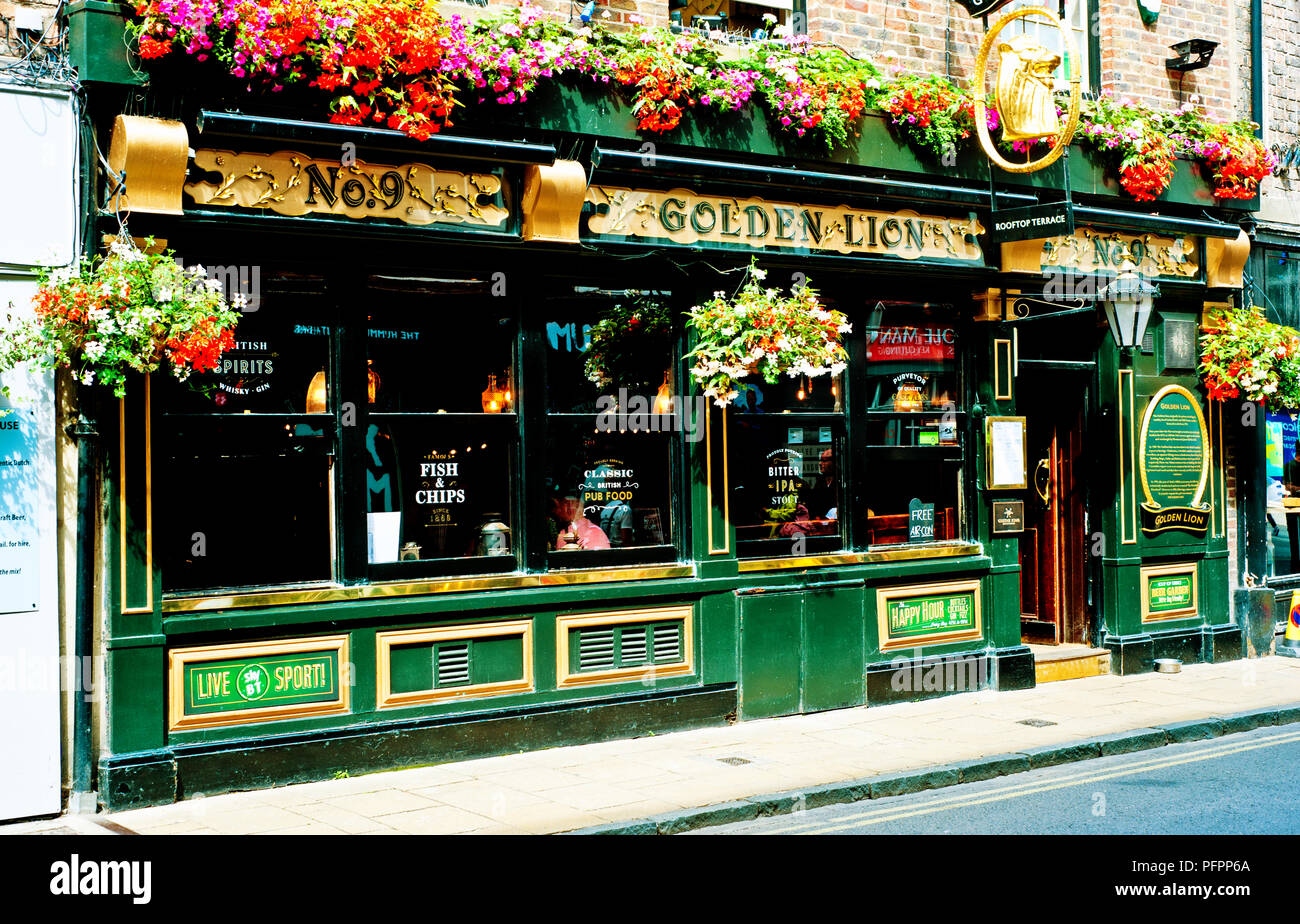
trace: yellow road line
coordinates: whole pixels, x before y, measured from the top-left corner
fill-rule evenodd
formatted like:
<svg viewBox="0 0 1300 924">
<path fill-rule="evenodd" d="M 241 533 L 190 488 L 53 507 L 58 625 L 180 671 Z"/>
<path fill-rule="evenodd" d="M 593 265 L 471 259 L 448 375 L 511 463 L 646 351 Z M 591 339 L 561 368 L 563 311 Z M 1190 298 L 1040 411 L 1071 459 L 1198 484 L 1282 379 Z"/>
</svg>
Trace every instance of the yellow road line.
<svg viewBox="0 0 1300 924">
<path fill-rule="evenodd" d="M 831 833 L 864 824 L 877 824 L 892 820 L 1005 800 L 1027 795 L 1155 770 L 1187 763 L 1202 761 L 1300 740 L 1300 730 L 1242 743 L 1221 744 L 1190 757 L 1166 756 L 1145 760 L 1118 770 L 1082 772 L 1050 781 L 1035 781 L 1013 784 L 990 794 L 985 792 L 977 796 L 966 794 L 944 797 L 919 808 L 906 810 L 895 807 L 879 807 L 858 813 L 846 819 L 837 819 L 837 824 L 811 823 L 798 830 L 785 829 L 760 832 L 778 834 L 810 834 Z"/>
</svg>

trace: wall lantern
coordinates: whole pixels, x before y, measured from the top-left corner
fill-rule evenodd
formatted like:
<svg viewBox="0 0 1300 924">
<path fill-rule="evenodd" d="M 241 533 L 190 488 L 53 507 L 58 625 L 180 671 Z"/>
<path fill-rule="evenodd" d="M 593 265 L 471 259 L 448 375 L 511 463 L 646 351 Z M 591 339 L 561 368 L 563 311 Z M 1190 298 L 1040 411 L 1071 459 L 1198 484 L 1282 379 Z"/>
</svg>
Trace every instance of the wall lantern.
<svg viewBox="0 0 1300 924">
<path fill-rule="evenodd" d="M 1119 274 L 1101 290 L 1101 296 L 1112 335 L 1117 345 L 1123 349 L 1130 350 L 1141 344 L 1151 315 L 1154 298 L 1159 295 L 1159 289 L 1141 277 L 1131 256 L 1125 255 L 1121 264 Z"/>
<path fill-rule="evenodd" d="M 1184 72 L 1201 69 L 1210 65 L 1215 49 L 1219 46 L 1217 42 L 1203 39 L 1191 39 L 1171 46 L 1177 57 L 1166 59 L 1165 65 L 1166 69 L 1180 72 Z"/>
<path fill-rule="evenodd" d="M 1154 25 L 1157 21 L 1161 11 L 1162 0 L 1138 0 L 1138 5 L 1141 18 L 1144 24 L 1148 26 Z"/>
</svg>

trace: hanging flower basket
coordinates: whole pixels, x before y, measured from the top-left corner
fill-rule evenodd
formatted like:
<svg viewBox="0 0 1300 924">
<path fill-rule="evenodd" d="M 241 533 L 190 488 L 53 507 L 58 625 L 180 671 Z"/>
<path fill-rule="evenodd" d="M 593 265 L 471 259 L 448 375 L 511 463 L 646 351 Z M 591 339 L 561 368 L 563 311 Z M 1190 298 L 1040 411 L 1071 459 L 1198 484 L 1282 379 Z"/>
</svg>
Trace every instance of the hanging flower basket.
<svg viewBox="0 0 1300 924">
<path fill-rule="evenodd" d="M 759 374 L 768 384 L 778 382 L 780 375 L 813 377 L 838 374 L 847 366 L 847 354 L 839 338 L 852 330 L 843 312 L 825 309 L 812 286 L 793 287 L 787 297 L 779 289 L 760 286 L 767 273 L 751 264 L 746 282 L 732 299 L 719 290 L 710 301 L 690 309 L 688 322 L 697 333 L 697 346 L 687 357 L 695 359 L 691 374 L 702 387 L 704 395 L 723 408 L 738 396 L 742 379 Z"/>
<path fill-rule="evenodd" d="M 9 313 L 0 329 L 0 372 L 32 360 L 45 368 L 67 367 L 79 384 L 107 386 L 118 398 L 124 395 L 127 376 L 130 372 L 153 373 L 165 366 L 178 380 L 185 381 L 192 373 L 213 370 L 222 353 L 234 346 L 233 330 L 240 316 L 227 302 L 218 281 L 206 279 L 202 266 L 184 270 L 172 252 L 143 253 L 121 235 L 108 255 L 96 261 L 83 261 L 76 267 L 43 273 L 31 313 Z"/>
<path fill-rule="evenodd" d="M 1293 329 L 1267 322 L 1257 308 L 1241 308 L 1222 313 L 1207 321 L 1214 328 L 1202 338 L 1202 357 L 1199 369 L 1211 400 L 1223 401 L 1233 399 L 1262 403 L 1271 410 L 1300 408 L 1300 335 Z"/>
</svg>

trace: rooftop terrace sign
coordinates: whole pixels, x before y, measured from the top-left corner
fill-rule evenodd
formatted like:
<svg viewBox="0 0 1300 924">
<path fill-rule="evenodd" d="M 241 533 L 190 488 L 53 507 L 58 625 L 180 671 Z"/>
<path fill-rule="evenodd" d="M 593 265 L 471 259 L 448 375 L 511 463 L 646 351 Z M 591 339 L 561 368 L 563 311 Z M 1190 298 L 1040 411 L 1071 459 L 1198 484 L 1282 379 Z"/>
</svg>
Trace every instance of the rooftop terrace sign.
<svg viewBox="0 0 1300 924">
<path fill-rule="evenodd" d="M 974 213 L 962 218 L 929 216 L 906 210 L 895 212 L 866 211 L 842 206 L 804 205 L 747 198 L 699 195 L 688 190 L 650 191 L 593 184 L 588 190 L 586 201 L 593 212 L 587 224 L 587 238 L 641 240 L 724 249 L 771 250 L 869 256 L 983 266 L 984 256 L 978 237 L 984 230 Z"/>
</svg>

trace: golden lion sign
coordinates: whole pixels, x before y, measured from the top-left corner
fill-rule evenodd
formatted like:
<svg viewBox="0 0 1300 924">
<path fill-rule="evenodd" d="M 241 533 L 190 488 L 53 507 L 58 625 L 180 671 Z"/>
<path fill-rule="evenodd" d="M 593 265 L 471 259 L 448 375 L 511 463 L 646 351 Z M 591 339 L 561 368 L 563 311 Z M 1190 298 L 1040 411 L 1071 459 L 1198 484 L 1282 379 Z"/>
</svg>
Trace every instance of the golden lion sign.
<svg viewBox="0 0 1300 924">
<path fill-rule="evenodd" d="M 853 208 L 773 202 L 757 198 L 700 195 L 687 190 L 653 191 L 594 185 L 587 190 L 586 202 L 595 209 L 586 226 L 591 236 L 656 239 L 687 246 L 710 245 L 765 249 L 771 248 L 981 264 L 984 256 L 978 237 L 985 231 L 976 217 L 952 218 L 922 215 L 910 210 L 895 212 L 866 211 Z"/>
<path fill-rule="evenodd" d="M 1081 94 L 1080 77 L 1070 66 L 1071 44 L 1067 31 L 1053 14 L 1044 9 L 1025 9 L 1015 11 L 998 21 L 987 33 L 978 53 L 974 78 L 976 129 L 986 155 L 1003 170 L 1014 173 L 1036 172 L 1054 163 L 1068 146 L 1078 125 Z M 1044 156 L 1022 163 L 1011 162 L 1000 152 L 991 137 L 987 122 L 987 108 L 983 99 L 990 63 L 995 54 L 997 71 L 994 96 L 1004 143 L 1050 138 L 1052 146 Z M 1061 39 L 1062 54 L 1044 47 L 1035 36 L 1027 32 L 1007 40 L 1000 40 L 1003 30 L 1012 22 L 1032 19 L 1055 28 Z M 1070 106 L 1063 122 L 1056 106 L 1053 74 L 1063 62 L 1070 82 Z"/>
</svg>

